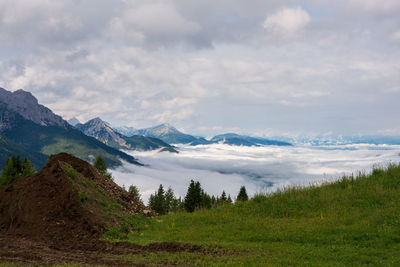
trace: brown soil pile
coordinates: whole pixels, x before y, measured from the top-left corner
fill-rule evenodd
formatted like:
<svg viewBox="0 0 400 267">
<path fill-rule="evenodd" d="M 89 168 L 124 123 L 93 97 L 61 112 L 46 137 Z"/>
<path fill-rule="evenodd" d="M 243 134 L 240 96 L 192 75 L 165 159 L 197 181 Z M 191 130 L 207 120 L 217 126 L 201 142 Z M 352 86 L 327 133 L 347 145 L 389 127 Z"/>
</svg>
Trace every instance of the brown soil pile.
<svg viewBox="0 0 400 267">
<path fill-rule="evenodd" d="M 151 211 L 146 209 L 144 205 L 135 201 L 130 194 L 117 185 L 113 181 L 102 175 L 91 165 L 84 161 L 65 153 L 61 153 L 50 157 L 49 161 L 41 171 L 31 176 L 17 179 L 10 185 L 0 187 L 0 260 L 29 262 L 30 263 L 61 263 L 65 262 L 76 263 L 123 265 L 127 263 L 120 260 L 105 258 L 104 255 L 132 254 L 162 251 L 173 252 L 186 251 L 190 252 L 201 251 L 200 247 L 177 243 L 158 243 L 142 246 L 126 243 L 113 244 L 99 240 L 107 227 L 118 225 L 115 218 L 110 219 L 98 212 L 102 208 L 101 204 L 106 205 L 104 200 L 100 203 L 96 197 L 102 197 L 117 207 L 120 215 L 141 214 L 152 215 Z M 93 194 L 93 199 L 84 204 L 79 196 L 80 189 Z M 73 168 L 77 176 L 72 179 L 66 172 L 66 168 Z"/>
<path fill-rule="evenodd" d="M 44 241 L 55 247 L 88 247 L 87 241 L 99 238 L 107 225 L 105 219 L 91 212 L 82 205 L 77 193 L 65 171 L 65 166 L 70 166 L 87 179 L 92 181 L 108 195 L 114 198 L 126 212 L 131 214 L 141 212 L 146 208 L 143 204 L 135 202 L 131 196 L 112 181 L 102 175 L 92 166 L 84 161 L 65 153 L 61 153 L 50 157 L 49 161 L 40 172 L 32 176 L 16 179 L 11 185 L 0 187 L 0 233 L 30 238 L 39 241 Z M 95 246 L 100 245 L 96 241 Z"/>
</svg>

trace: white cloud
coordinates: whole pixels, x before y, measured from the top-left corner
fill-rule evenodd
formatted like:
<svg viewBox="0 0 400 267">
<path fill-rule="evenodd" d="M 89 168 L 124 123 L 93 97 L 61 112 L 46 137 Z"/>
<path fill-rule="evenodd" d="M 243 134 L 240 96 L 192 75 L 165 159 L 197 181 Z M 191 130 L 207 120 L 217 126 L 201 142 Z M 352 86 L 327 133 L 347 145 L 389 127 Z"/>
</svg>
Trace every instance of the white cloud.
<svg viewBox="0 0 400 267">
<path fill-rule="evenodd" d="M 390 13 L 400 10 L 400 2 L 397 0 L 346 0 L 347 5 L 353 9 L 358 10 L 364 10 L 369 12 Z"/>
<path fill-rule="evenodd" d="M 392 39 L 397 42 L 400 42 L 400 31 L 397 31 L 392 34 Z"/>
<path fill-rule="evenodd" d="M 295 8 L 285 8 L 280 10 L 273 14 L 268 16 L 263 23 L 263 27 L 269 31 L 281 33 L 286 34 L 292 34 L 296 33 L 304 28 L 311 20 L 310 15 L 304 10 L 300 7 Z"/>
<path fill-rule="evenodd" d="M 178 154 L 151 152 L 137 152 L 131 153 L 142 162 L 151 165 L 147 167 L 140 167 L 128 164 L 121 168 L 112 171 L 118 184 L 128 186 L 133 184 L 138 186 L 146 203 L 149 196 L 158 188 L 159 184 L 172 187 L 177 195 L 184 197 L 189 183 L 191 179 L 200 181 L 202 186 L 208 194 L 220 195 L 223 189 L 234 198 L 237 194 L 241 185 L 245 185 L 250 195 L 262 191 L 272 191 L 290 185 L 306 185 L 339 178 L 344 174 L 349 175 L 358 171 L 370 171 L 374 164 L 383 165 L 393 161 L 400 160 L 399 152 L 400 146 L 350 145 L 346 146 L 314 147 L 301 146 L 293 147 L 242 147 L 217 144 L 211 145 L 194 147 L 182 146 L 178 149 L 182 152 Z"/>
<path fill-rule="evenodd" d="M 146 45 L 150 45 L 154 42 L 159 43 L 161 40 L 167 43 L 172 42 L 177 42 L 193 35 L 199 31 L 200 27 L 197 23 L 191 21 L 183 17 L 175 7 L 175 6 L 166 2 L 151 2 L 138 6 L 134 6 L 123 11 L 122 16 L 120 15 L 111 22 L 111 30 L 116 31 L 119 35 L 130 43 L 146 43 Z"/>
</svg>

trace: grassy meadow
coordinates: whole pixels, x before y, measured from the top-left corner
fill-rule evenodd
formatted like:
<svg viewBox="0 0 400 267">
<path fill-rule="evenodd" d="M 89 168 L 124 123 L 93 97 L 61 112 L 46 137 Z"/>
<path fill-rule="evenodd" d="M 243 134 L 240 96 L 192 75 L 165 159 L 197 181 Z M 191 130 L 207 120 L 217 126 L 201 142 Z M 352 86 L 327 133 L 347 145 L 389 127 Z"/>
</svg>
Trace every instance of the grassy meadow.
<svg viewBox="0 0 400 267">
<path fill-rule="evenodd" d="M 373 170 L 371 174 L 360 174 L 356 177 L 344 177 L 338 181 L 318 186 L 298 187 L 288 188 L 270 195 L 260 194 L 253 197 L 250 201 L 220 206 L 211 210 L 200 210 L 193 213 L 179 213 L 166 215 L 150 219 L 137 216 L 130 219 L 135 230 L 127 234 L 119 233 L 117 229 L 105 235 L 105 239 L 114 240 L 121 239 L 140 244 L 148 244 L 152 242 L 171 241 L 183 242 L 207 247 L 207 253 L 181 253 L 175 254 L 163 253 L 139 255 L 126 255 L 121 257 L 129 259 L 136 263 L 151 265 L 175 264 L 182 265 L 217 266 L 223 265 L 250 266 L 355 266 L 363 265 L 380 266 L 400 266 L 400 165 L 390 165 L 385 168 Z"/>
</svg>

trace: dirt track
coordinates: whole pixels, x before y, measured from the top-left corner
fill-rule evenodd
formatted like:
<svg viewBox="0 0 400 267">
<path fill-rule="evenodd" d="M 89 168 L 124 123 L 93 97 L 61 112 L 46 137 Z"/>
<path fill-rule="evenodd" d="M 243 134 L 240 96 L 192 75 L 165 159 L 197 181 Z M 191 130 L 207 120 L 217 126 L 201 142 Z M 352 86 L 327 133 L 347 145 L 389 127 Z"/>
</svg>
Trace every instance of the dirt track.
<svg viewBox="0 0 400 267">
<path fill-rule="evenodd" d="M 60 264 L 64 263 L 75 264 L 105 265 L 118 266 L 127 266 L 138 265 L 130 261 L 125 261 L 112 256 L 124 255 L 143 254 L 150 252 L 167 252 L 171 253 L 184 252 L 193 252 L 204 253 L 206 251 L 200 247 L 186 244 L 172 242 L 154 243 L 146 246 L 142 246 L 128 243 L 115 243 L 115 244 L 104 242 L 104 246 L 102 249 L 94 250 L 55 248 L 43 243 L 27 239 L 4 235 L 0 235 L 0 258 L 1 262 L 16 262 L 30 264 Z"/>
</svg>

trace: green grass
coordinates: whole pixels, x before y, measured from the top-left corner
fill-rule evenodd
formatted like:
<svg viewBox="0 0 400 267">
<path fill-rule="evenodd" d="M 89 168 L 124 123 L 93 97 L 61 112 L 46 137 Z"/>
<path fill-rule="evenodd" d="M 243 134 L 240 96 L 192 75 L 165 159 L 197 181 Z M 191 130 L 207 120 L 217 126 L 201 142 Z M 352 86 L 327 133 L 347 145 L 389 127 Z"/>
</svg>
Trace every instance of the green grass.
<svg viewBox="0 0 400 267">
<path fill-rule="evenodd" d="M 83 203 L 89 200 L 89 198 L 87 194 L 80 192 L 78 194 L 79 200 Z"/>
<path fill-rule="evenodd" d="M 371 175 L 360 174 L 357 178 L 345 177 L 338 181 L 320 186 L 289 188 L 270 195 L 258 194 L 251 201 L 222 206 L 212 210 L 197 211 L 191 214 L 187 213 L 172 214 L 135 222 L 140 227 L 126 235 L 129 241 L 141 244 L 164 241 L 179 241 L 213 248 L 220 247 L 224 252 L 216 255 L 212 254 L 186 253 L 172 254 L 166 253 L 126 256 L 136 262 L 157 265 L 168 263 L 182 265 L 194 265 L 211 266 L 220 265 L 263 266 L 267 265 L 276 266 L 286 265 L 297 266 L 352 266 L 356 265 L 387 266 L 400 266 L 400 192 L 400 165 L 391 165 L 384 169 L 375 169 Z"/>
<path fill-rule="evenodd" d="M 66 167 L 65 170 L 66 174 L 73 180 L 75 180 L 75 179 L 77 175 L 75 171 L 72 167 Z"/>
</svg>

